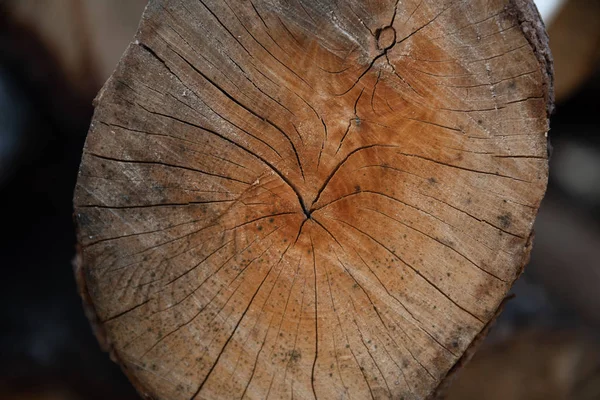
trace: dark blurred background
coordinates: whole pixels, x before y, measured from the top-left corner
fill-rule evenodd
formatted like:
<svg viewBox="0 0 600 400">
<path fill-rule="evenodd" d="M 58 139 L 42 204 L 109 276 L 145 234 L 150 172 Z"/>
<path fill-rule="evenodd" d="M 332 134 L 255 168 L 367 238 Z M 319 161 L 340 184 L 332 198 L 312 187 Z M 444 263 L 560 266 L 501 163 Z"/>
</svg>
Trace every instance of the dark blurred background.
<svg viewBox="0 0 600 400">
<path fill-rule="evenodd" d="M 0 0 L 0 204 L 3 231 L 0 243 L 0 263 L 3 285 L 0 296 L 0 399 L 41 399 L 64 400 L 91 399 L 135 399 L 139 398 L 117 366 L 100 349 L 85 317 L 72 273 L 75 239 L 72 218 L 72 196 L 82 149 L 92 112 L 92 100 L 133 37 L 146 1 L 140 0 Z M 552 156 L 550 185 L 536 224 L 536 237 L 531 263 L 513 289 L 514 295 L 480 350 L 449 390 L 449 399 L 568 399 L 585 400 L 600 399 L 600 190 L 600 0 L 538 1 L 550 34 L 556 72 L 555 80 L 557 104 L 551 123 Z"/>
</svg>

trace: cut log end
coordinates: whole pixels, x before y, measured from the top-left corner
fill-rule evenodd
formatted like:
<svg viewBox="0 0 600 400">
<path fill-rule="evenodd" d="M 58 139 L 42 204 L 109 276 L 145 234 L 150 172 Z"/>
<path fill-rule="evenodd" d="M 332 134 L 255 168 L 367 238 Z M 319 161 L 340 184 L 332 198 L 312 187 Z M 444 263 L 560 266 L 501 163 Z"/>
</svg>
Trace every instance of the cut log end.
<svg viewBox="0 0 600 400">
<path fill-rule="evenodd" d="M 545 32 L 532 2 L 520 0 L 351 2 L 254 0 L 246 2 L 154 0 L 149 3 L 136 38 L 98 98 L 81 165 L 74 200 L 79 243 L 78 282 L 101 341 L 145 397 L 156 399 L 253 398 L 384 398 L 423 399 L 432 396 L 489 325 L 530 254 L 533 221 L 546 188 L 548 115 L 552 102 L 552 70 Z"/>
</svg>

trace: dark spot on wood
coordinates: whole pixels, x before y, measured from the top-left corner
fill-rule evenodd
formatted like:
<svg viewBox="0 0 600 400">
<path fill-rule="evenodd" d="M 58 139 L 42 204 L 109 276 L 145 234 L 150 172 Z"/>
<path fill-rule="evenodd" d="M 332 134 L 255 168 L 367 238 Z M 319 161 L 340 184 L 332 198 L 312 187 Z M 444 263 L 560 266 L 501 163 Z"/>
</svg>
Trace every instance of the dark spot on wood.
<svg viewBox="0 0 600 400">
<path fill-rule="evenodd" d="M 78 222 L 81 227 L 86 227 L 91 223 L 91 219 L 89 217 L 86 213 L 79 213 L 77 214 L 78 220 Z"/>
<path fill-rule="evenodd" d="M 511 227 L 512 223 L 512 217 L 510 213 L 506 213 L 497 217 L 501 227 L 504 229 L 507 229 Z"/>
<path fill-rule="evenodd" d="M 297 362 L 301 357 L 301 353 L 295 349 L 294 349 L 287 353 L 289 358 L 290 362 Z"/>
</svg>

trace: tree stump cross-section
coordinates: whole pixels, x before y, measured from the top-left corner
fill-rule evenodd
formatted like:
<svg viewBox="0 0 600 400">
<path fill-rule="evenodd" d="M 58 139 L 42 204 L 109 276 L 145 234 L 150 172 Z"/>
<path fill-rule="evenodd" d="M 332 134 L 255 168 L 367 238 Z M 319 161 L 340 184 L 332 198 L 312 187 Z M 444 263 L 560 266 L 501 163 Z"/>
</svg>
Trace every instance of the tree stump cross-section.
<svg viewBox="0 0 600 400">
<path fill-rule="evenodd" d="M 76 270 L 80 289 L 100 340 L 144 397 L 155 399 L 368 399 L 423 399 L 434 395 L 496 314 L 503 299 L 528 259 L 533 222 L 546 187 L 548 117 L 552 104 L 552 67 L 544 28 L 531 0 L 326 1 L 322 0 L 150 0 L 137 35 L 98 97 L 80 168 L 74 202 L 80 249 Z"/>
</svg>

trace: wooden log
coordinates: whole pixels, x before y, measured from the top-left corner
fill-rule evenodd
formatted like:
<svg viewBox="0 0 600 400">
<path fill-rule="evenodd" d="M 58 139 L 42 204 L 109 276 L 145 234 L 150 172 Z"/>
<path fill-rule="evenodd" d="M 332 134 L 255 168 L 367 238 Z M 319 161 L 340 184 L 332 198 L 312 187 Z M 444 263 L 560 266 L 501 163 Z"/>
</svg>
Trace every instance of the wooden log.
<svg viewBox="0 0 600 400">
<path fill-rule="evenodd" d="M 552 65 L 543 24 L 531 0 L 426 1 L 385 1 L 265 0 L 239 1 L 153 0 L 148 5 L 135 40 L 96 99 L 96 108 L 84 152 L 74 199 L 80 247 L 77 278 L 99 337 L 144 397 L 155 399 L 272 398 L 372 398 L 423 399 L 433 395 L 496 313 L 508 290 L 527 262 L 532 243 L 532 225 L 547 184 L 547 120 L 552 107 Z"/>
<path fill-rule="evenodd" d="M 561 8 L 549 26 L 548 31 L 552 44 L 552 48 L 557 79 L 555 84 L 557 104 L 566 101 L 593 78 L 594 74 L 598 69 L 598 61 L 600 61 L 600 25 L 597 18 L 600 14 L 600 1 L 568 0 Z"/>
<path fill-rule="evenodd" d="M 579 332 L 573 331 L 546 331 L 520 331 L 509 338 L 484 347 L 474 357 L 447 392 L 446 400 L 530 400 L 534 399 L 555 400 L 590 400 L 600 398 L 600 355 L 596 341 Z"/>
<path fill-rule="evenodd" d="M 65 73 L 70 83 L 83 94 L 93 96 L 101 85 L 111 74 L 123 50 L 135 32 L 140 15 L 147 1 L 143 0 L 105 0 L 101 1 L 91 0 L 47 0 L 43 1 L 10 1 L 0 2 L 0 11 L 37 34 L 46 47 L 50 50 L 57 63 Z"/>
</svg>

